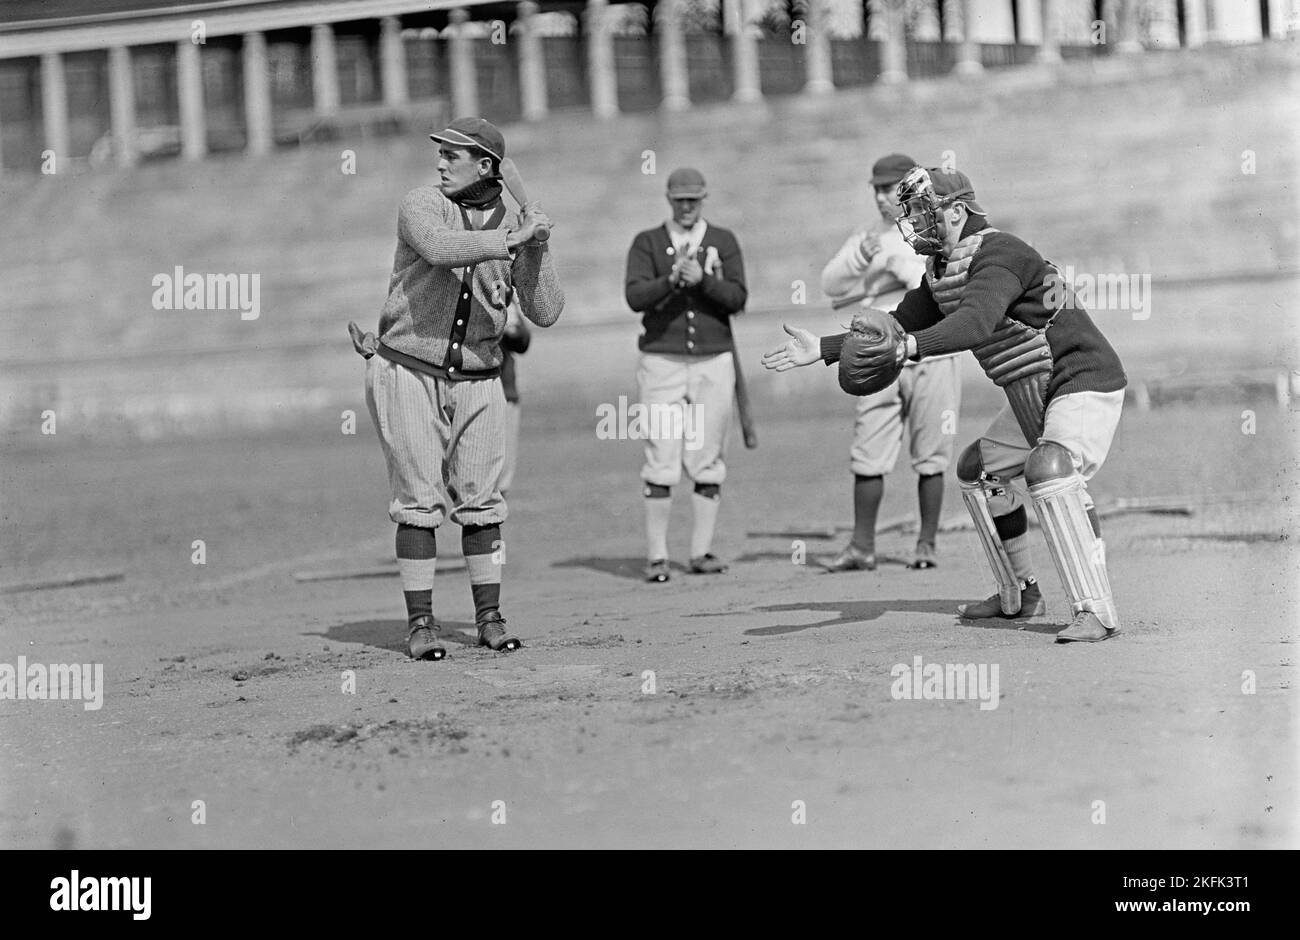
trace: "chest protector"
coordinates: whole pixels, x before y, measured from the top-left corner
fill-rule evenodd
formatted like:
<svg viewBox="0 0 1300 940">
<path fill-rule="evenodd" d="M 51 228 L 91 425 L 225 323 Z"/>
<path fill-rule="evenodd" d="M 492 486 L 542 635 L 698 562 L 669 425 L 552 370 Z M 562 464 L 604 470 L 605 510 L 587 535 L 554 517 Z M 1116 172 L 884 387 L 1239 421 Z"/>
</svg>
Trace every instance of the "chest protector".
<svg viewBox="0 0 1300 940">
<path fill-rule="evenodd" d="M 1029 445 L 1036 446 L 1043 432 L 1047 388 L 1053 366 L 1052 356 L 1045 332 L 1004 316 L 992 335 L 972 351 L 984 372 L 1005 392 L 1013 412 Z M 958 309 L 967 282 L 969 269 L 986 235 L 999 231 L 990 226 L 959 241 L 950 255 L 942 276 L 936 277 L 937 257 L 927 257 L 927 276 L 933 296 L 946 318 Z"/>
</svg>

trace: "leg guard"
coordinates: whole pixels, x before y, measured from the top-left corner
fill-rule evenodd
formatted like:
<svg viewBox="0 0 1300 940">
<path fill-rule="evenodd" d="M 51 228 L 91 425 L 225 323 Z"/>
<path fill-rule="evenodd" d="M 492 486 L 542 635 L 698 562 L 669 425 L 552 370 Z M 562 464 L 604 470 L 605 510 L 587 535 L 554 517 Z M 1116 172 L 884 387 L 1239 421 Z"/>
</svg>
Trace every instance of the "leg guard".
<svg viewBox="0 0 1300 940">
<path fill-rule="evenodd" d="M 1093 527 L 1089 514 L 1092 504 L 1082 477 L 1075 471 L 1069 452 L 1061 445 L 1048 441 L 1034 448 L 1027 461 L 1025 473 L 1030 496 L 1074 615 L 1086 611 L 1093 613 L 1108 630 L 1118 630 L 1120 626 L 1107 573 L 1104 543 Z"/>
<path fill-rule="evenodd" d="M 1004 613 L 1014 616 L 1021 608 L 1021 584 L 1015 575 L 1008 555 L 995 526 L 988 502 L 991 496 L 1000 495 L 1004 488 L 1000 479 L 984 472 L 977 441 L 963 452 L 958 464 L 959 489 L 964 503 L 974 523 L 975 529 L 986 554 L 996 581 L 1001 606 Z"/>
</svg>

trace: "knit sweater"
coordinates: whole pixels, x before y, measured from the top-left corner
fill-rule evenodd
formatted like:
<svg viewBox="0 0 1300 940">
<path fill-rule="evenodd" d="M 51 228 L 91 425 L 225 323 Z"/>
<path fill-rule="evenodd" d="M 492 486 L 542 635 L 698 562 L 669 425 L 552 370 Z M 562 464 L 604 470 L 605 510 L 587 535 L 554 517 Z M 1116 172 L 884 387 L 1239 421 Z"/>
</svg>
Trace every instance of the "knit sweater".
<svg viewBox="0 0 1300 940">
<path fill-rule="evenodd" d="M 671 269 L 677 259 L 671 237 L 665 225 L 639 232 L 628 253 L 624 297 L 632 310 L 642 315 L 643 333 L 638 342 L 641 351 L 703 356 L 727 352 L 732 348 L 731 315 L 743 311 L 747 298 L 743 259 L 738 244 L 732 232 L 709 224 L 701 242 L 696 259 L 705 267 L 711 250 L 718 260 L 717 266 L 694 287 L 674 287 L 670 282 Z"/>
<path fill-rule="evenodd" d="M 1049 402 L 1054 396 L 1083 391 L 1112 392 L 1126 387 L 1127 379 L 1117 354 L 1088 314 L 1077 302 L 1056 314 L 1043 302 L 1055 270 L 1036 250 L 1017 237 L 1000 231 L 988 233 L 971 262 L 958 308 L 945 318 L 931 291 L 929 276 L 903 298 L 893 314 L 905 331 L 914 334 L 920 359 L 976 347 L 987 340 L 1005 315 L 1038 330 L 1048 326 L 1045 333 L 1054 362 L 1046 393 Z M 823 339 L 822 354 L 827 363 L 838 361 L 844 333 Z M 972 215 L 961 234 L 964 238 L 987 227 L 981 218 Z M 942 276 L 942 265 L 938 265 L 935 276 Z"/>
<path fill-rule="evenodd" d="M 555 323 L 564 308 L 564 296 L 546 243 L 529 242 L 512 252 L 506 247 L 506 233 L 519 226 L 519 214 L 507 209 L 498 227 L 477 231 L 466 228 L 460 208 L 433 186 L 421 186 L 405 194 L 398 212 L 398 240 L 386 303 L 379 319 L 379 354 L 412 367 L 455 380 L 498 376 L 502 358 L 500 342 L 506 324 L 508 304 L 512 288 L 525 318 L 543 328 Z M 463 297 L 462 283 L 466 268 L 472 268 L 470 297 Z M 467 302 L 468 316 L 461 314 L 463 302 Z"/>
</svg>

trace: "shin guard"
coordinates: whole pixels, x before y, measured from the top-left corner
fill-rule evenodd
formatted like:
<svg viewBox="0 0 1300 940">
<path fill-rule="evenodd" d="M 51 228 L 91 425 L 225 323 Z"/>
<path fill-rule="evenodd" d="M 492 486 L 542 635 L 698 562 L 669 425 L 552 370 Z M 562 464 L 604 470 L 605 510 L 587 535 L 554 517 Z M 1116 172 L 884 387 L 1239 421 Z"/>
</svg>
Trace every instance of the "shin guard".
<svg viewBox="0 0 1300 940">
<path fill-rule="evenodd" d="M 1029 485 L 1029 493 L 1051 554 L 1074 613 L 1091 611 L 1107 629 L 1118 630 L 1120 625 L 1107 572 L 1104 542 L 1094 530 L 1088 511 L 1091 505 L 1083 479 L 1075 473 L 1063 478 L 1044 481 Z"/>
<path fill-rule="evenodd" d="M 983 476 L 978 482 L 959 481 L 959 488 L 964 503 L 974 523 L 975 529 L 988 559 L 997 585 L 1001 608 L 1005 614 L 1014 615 L 1021 609 L 1021 584 L 1014 572 L 1008 555 L 995 526 L 989 506 L 989 496 L 998 495 L 999 485 L 995 479 Z"/>
</svg>

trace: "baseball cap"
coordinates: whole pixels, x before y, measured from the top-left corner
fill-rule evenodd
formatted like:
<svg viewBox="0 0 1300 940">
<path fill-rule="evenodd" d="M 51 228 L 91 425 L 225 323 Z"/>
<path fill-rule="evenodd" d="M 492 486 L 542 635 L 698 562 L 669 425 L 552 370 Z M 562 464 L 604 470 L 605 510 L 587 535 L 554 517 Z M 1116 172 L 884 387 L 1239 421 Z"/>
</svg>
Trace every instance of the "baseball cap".
<svg viewBox="0 0 1300 940">
<path fill-rule="evenodd" d="M 462 117 L 454 120 L 441 132 L 429 135 L 431 140 L 459 147 L 474 147 L 495 158 L 499 161 L 505 158 L 505 144 L 503 135 L 498 128 L 483 118 L 475 117 Z"/>
<path fill-rule="evenodd" d="M 968 212 L 983 216 L 987 214 L 975 199 L 975 193 L 972 182 L 966 174 L 956 170 L 946 170 L 939 168 L 930 168 L 928 171 L 932 182 L 934 194 L 946 203 L 960 201 L 967 207 Z"/>
<path fill-rule="evenodd" d="M 903 154 L 893 153 L 881 158 L 875 162 L 872 168 L 871 185 L 876 186 L 892 185 L 900 181 L 909 170 L 919 164 L 910 157 Z"/>
<path fill-rule="evenodd" d="M 675 169 L 670 175 L 667 184 L 667 193 L 669 198 L 704 198 L 708 193 L 704 176 L 697 170 L 687 167 Z"/>
</svg>

